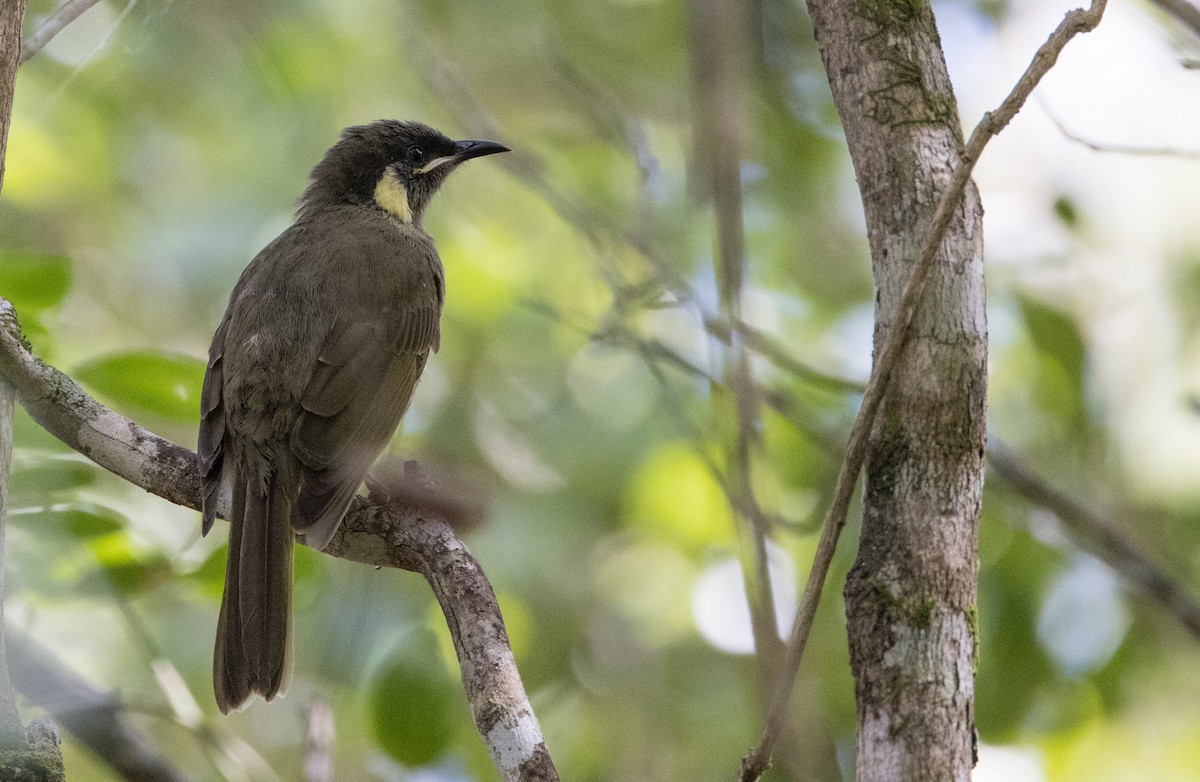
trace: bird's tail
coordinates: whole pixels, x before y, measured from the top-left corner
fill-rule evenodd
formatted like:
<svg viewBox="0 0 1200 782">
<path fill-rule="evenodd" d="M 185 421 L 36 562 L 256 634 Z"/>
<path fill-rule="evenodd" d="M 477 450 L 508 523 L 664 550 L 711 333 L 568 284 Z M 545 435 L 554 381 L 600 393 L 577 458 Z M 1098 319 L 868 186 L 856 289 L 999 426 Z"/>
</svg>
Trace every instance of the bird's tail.
<svg viewBox="0 0 1200 782">
<path fill-rule="evenodd" d="M 252 695 L 258 694 L 268 701 L 287 690 L 291 666 L 291 605 L 293 533 L 290 519 L 291 504 L 282 487 L 288 483 L 277 475 L 269 481 L 265 492 L 239 475 L 234 485 L 226 581 L 216 636 L 214 659 L 214 689 L 217 703 L 222 713 L 245 707 Z"/>
</svg>

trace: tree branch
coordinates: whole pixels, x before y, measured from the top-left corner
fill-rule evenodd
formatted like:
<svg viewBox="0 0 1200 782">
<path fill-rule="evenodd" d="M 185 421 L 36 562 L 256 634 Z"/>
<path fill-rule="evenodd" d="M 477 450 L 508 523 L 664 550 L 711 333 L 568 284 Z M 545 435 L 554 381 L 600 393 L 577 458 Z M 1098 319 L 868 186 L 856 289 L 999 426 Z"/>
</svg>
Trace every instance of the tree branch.
<svg viewBox="0 0 1200 782">
<path fill-rule="evenodd" d="M 1134 542 L 1117 526 L 1100 515 L 1089 510 L 1077 500 L 1058 490 L 1032 471 L 1014 454 L 993 438 L 989 438 L 987 453 L 989 466 L 996 474 L 1028 500 L 1053 512 L 1068 530 L 1071 540 L 1106 563 L 1147 597 L 1160 605 L 1194 636 L 1200 640 L 1200 605 L 1179 582 L 1141 552 Z"/>
<path fill-rule="evenodd" d="M 746 51 L 746 21 L 741 3 L 729 3 L 724 0 L 692 0 L 690 7 L 696 166 L 702 172 L 704 195 L 712 200 L 716 218 L 716 277 L 721 317 L 728 322 L 741 322 L 745 260 L 741 173 L 742 122 L 745 89 Z M 764 692 L 768 692 L 783 651 L 777 628 L 774 591 L 770 576 L 766 543 L 769 525 L 756 500 L 752 473 L 759 413 L 758 393 L 743 340 L 739 333 L 731 330 L 721 362 L 729 397 L 714 395 L 713 402 L 716 419 L 736 422 L 733 432 L 721 432 L 726 455 L 726 479 L 722 481 L 739 528 L 739 536 L 750 553 L 742 558 L 753 562 L 753 569 L 742 567 L 756 653 L 759 660 Z"/>
<path fill-rule="evenodd" d="M 985 114 L 970 136 L 948 185 L 942 190 L 920 258 L 904 290 L 886 343 L 877 356 L 858 416 L 849 437 L 846 454 L 835 483 L 834 498 L 826 516 L 813 565 L 796 614 L 786 656 L 763 735 L 743 759 L 739 779 L 748 782 L 758 779 L 769 765 L 774 744 L 783 724 L 790 697 L 824 584 L 866 454 L 868 440 L 888 384 L 909 337 L 917 306 L 944 236 L 979 157 L 987 143 L 1013 119 L 1039 81 L 1052 68 L 1063 48 L 1074 36 L 1094 29 L 1102 17 L 1107 0 L 1094 0 L 1088 10 L 1072 9 L 1039 50 L 1008 96 L 995 111 Z"/>
<path fill-rule="evenodd" d="M 1152 157 L 1172 157 L 1186 159 L 1200 159 L 1200 150 L 1163 147 L 1149 147 L 1133 145 L 1108 143 L 1095 141 L 1081 136 L 1068 129 L 1060 119 L 1043 104 L 1042 107 L 1051 121 L 1063 136 L 1069 140 L 1097 152 Z"/>
<path fill-rule="evenodd" d="M 0 751 L 25 749 L 26 739 L 17 709 L 15 694 L 9 672 L 3 616 L 4 577 L 6 568 L 4 543 L 9 507 L 9 480 L 11 468 L 13 439 L 13 419 L 15 394 L 10 384 L 0 378 Z"/>
<path fill-rule="evenodd" d="M 186 777 L 171 765 L 167 759 L 147 743 L 147 739 L 129 723 L 120 700 L 112 694 L 100 691 L 61 665 L 51 651 L 17 633 L 8 639 L 12 672 L 17 687 L 29 701 L 43 708 L 80 742 L 124 778 L 155 782 L 186 782 Z"/>
<path fill-rule="evenodd" d="M 68 25 L 97 3 L 99 0 L 68 0 L 43 22 L 34 33 L 27 38 L 21 47 L 19 63 L 23 64 L 42 49 L 54 37 Z"/>
<path fill-rule="evenodd" d="M 55 774 L 62 776 L 62 758 L 57 739 L 57 729 L 52 722 L 31 724 L 29 733 L 22 727 L 9 671 L 3 620 L 4 576 L 5 571 L 4 540 L 9 508 L 9 482 L 12 458 L 13 434 L 13 418 L 16 394 L 12 385 L 0 377 L 0 775 L 5 778 L 39 780 Z M 7 144 L 18 64 L 17 60 L 25 9 L 25 0 L 5 0 L 0 6 L 0 187 L 3 183 Z M 15 316 L 0 310 L 0 327 L 7 326 L 10 320 L 15 324 Z"/>
<path fill-rule="evenodd" d="M 987 466 L 998 477 L 1029 502 L 1051 511 L 1062 521 L 1069 541 L 1080 549 L 1091 553 L 1106 563 L 1124 580 L 1176 620 L 1186 630 L 1200 640 L 1200 602 L 1191 596 L 1187 587 L 1150 558 L 1117 524 L 1086 508 L 1082 502 L 1055 488 L 1043 477 L 1034 472 L 1022 458 L 989 435 L 986 453 Z M 784 394 L 767 389 L 763 393 L 763 402 L 835 458 L 842 458 L 845 437 L 829 428 L 819 428 L 804 421 L 812 415 Z M 712 384 L 721 384 L 719 380 L 662 343 L 644 340 L 629 332 L 624 335 L 629 347 L 649 363 L 662 362 Z M 793 361 L 782 346 L 771 344 L 767 355 L 777 367 L 805 378 L 811 370 L 801 364 L 797 373 L 791 367 Z M 848 393 L 863 390 L 854 381 L 824 375 L 820 382 L 835 384 Z"/>
<path fill-rule="evenodd" d="M 344 559 L 419 573 L 428 581 L 445 614 L 458 656 L 464 685 L 475 723 L 504 779 L 525 781 L 558 779 L 518 673 L 496 598 L 487 578 L 446 520 L 429 511 L 425 500 L 438 499 L 427 487 L 389 486 L 390 502 L 356 497 L 340 529 L 324 552 Z M 0 375 L 15 387 L 18 400 L 39 424 L 72 448 L 135 485 L 181 506 L 198 509 L 201 502 L 196 454 L 154 434 L 96 402 L 70 378 L 34 356 L 16 328 L 12 304 L 0 298 Z M 221 504 L 220 515 L 224 516 L 228 505 Z"/>
</svg>

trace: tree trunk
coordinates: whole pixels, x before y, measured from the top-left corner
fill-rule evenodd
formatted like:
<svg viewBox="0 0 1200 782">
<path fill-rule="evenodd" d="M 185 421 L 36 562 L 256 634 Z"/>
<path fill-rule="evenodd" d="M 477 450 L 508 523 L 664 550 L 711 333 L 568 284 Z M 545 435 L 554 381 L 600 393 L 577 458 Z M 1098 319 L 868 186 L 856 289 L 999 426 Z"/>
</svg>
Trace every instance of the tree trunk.
<svg viewBox="0 0 1200 782">
<path fill-rule="evenodd" d="M 4 535 L 8 512 L 8 498 L 9 478 L 12 453 L 13 418 L 15 394 L 7 382 L 0 380 L 0 750 L 23 749 L 26 745 L 25 732 L 18 714 L 8 668 L 3 625 L 4 554 Z"/>
<path fill-rule="evenodd" d="M 973 708 L 978 520 L 982 488 L 982 459 L 985 441 L 986 324 L 980 203 L 972 184 L 948 230 L 923 296 L 910 339 L 872 434 L 866 468 L 863 528 L 857 560 L 848 578 L 845 595 L 858 714 L 857 778 L 862 782 L 906 780 L 969 780 L 976 749 Z M 962 149 L 960 122 L 933 15 L 926 0 L 809 0 L 809 9 L 862 193 L 877 288 L 875 346 L 878 352 L 889 333 L 905 283 L 918 256 L 940 193 L 948 180 Z"/>
<path fill-rule="evenodd" d="M 25 9 L 25 0 L 0 0 L 0 186 L 2 186 L 5 168 L 6 148 L 14 91 L 15 80 L 21 49 L 21 31 Z"/>
<path fill-rule="evenodd" d="M 8 383 L 0 378 L 0 749 L 8 750 L 25 748 L 25 733 L 16 710 L 15 699 L 8 672 L 3 632 L 4 564 L 4 533 L 8 509 L 8 484 L 12 450 L 14 391 Z M 0 187 L 2 187 L 5 168 L 6 145 L 10 121 L 16 73 L 21 45 L 21 28 L 24 12 L 25 0 L 0 0 L 3 4 L 0 8 Z"/>
</svg>

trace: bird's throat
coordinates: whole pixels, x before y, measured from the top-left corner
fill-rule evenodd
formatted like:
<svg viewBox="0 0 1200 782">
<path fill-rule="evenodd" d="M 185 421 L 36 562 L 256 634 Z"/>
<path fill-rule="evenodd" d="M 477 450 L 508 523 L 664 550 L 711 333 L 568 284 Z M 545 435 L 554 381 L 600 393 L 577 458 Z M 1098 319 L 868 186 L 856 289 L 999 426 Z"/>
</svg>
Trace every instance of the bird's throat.
<svg viewBox="0 0 1200 782">
<path fill-rule="evenodd" d="M 404 185 L 393 171 L 388 169 L 381 176 L 374 191 L 374 199 L 378 206 L 399 220 L 404 223 L 411 223 L 413 218 L 408 196 L 408 192 Z"/>
</svg>

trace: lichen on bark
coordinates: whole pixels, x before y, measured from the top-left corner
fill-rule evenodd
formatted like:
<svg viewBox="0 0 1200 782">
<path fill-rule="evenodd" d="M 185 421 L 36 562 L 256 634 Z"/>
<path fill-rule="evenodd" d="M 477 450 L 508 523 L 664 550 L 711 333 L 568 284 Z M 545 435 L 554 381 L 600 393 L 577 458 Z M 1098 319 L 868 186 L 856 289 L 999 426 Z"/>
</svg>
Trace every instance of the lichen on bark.
<svg viewBox="0 0 1200 782">
<path fill-rule="evenodd" d="M 981 494 L 986 384 L 986 325 L 980 207 L 976 190 L 968 186 L 945 236 L 921 298 L 909 340 L 890 383 L 868 446 L 862 530 L 857 560 L 847 579 L 845 598 L 859 717 L 857 777 L 861 782 L 919 779 L 968 780 L 974 757 L 973 688 L 975 640 L 971 610 L 975 603 L 977 527 Z M 962 147 L 961 127 L 932 12 L 925 0 L 810 0 L 809 7 L 863 197 L 877 290 L 875 347 L 878 355 L 896 320 L 901 297 Z"/>
</svg>

